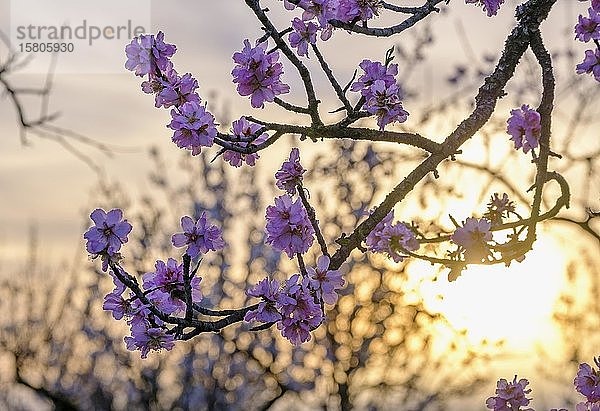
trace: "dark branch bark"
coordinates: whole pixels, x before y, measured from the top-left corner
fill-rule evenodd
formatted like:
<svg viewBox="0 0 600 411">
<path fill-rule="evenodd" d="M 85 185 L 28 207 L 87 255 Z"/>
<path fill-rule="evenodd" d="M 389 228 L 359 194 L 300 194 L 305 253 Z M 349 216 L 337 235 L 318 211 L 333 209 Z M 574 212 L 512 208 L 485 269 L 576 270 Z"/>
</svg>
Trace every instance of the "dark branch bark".
<svg viewBox="0 0 600 411">
<path fill-rule="evenodd" d="M 501 57 L 493 73 L 486 78 L 475 99 L 475 107 L 472 113 L 443 141 L 441 151 L 432 154 L 412 171 L 404 180 L 397 185 L 394 189 L 366 220 L 357 227 L 351 235 L 339 237 L 338 242 L 341 246 L 332 258 L 330 269 L 338 269 L 346 260 L 354 249 L 358 247 L 366 237 L 394 206 L 404 198 L 428 173 L 433 172 L 442 161 L 451 156 L 489 120 L 496 106 L 498 99 L 504 95 L 504 88 L 508 81 L 513 75 L 517 64 L 529 45 L 530 34 L 538 31 L 540 23 L 545 19 L 556 0 L 531 0 L 519 7 L 519 22 L 508 37 Z"/>
</svg>

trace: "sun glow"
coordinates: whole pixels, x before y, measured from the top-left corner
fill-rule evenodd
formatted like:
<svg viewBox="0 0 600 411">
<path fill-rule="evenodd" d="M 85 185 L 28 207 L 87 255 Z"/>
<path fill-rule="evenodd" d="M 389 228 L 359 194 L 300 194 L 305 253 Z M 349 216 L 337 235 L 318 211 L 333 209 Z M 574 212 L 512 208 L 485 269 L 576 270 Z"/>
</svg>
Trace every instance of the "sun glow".
<svg viewBox="0 0 600 411">
<path fill-rule="evenodd" d="M 549 236 L 540 235 L 533 248 L 522 263 L 513 263 L 510 267 L 500 266 L 470 266 L 456 281 L 451 283 L 443 275 L 423 289 L 425 304 L 431 309 L 443 314 L 454 327 L 466 330 L 468 336 L 473 342 L 485 339 L 489 341 L 504 340 L 506 344 L 522 350 L 526 350 L 541 342 L 547 345 L 553 339 L 553 335 L 556 331 L 552 323 L 552 314 L 554 305 L 563 285 L 563 275 L 565 268 L 565 255 L 556 242 Z"/>
</svg>

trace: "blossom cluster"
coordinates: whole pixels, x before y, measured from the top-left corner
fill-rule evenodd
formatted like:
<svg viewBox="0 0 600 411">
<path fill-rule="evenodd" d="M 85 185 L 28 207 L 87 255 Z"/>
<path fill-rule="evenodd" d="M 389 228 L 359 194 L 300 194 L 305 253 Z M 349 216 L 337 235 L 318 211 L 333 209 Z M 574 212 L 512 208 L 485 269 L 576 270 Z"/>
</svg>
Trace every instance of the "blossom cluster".
<svg viewBox="0 0 600 411">
<path fill-rule="evenodd" d="M 304 207 L 300 199 L 293 200 L 289 195 L 285 194 L 275 198 L 275 204 L 267 207 L 266 214 L 266 229 L 267 235 L 266 242 L 272 245 L 277 251 L 284 251 L 291 259 L 297 254 L 302 254 L 308 251 L 314 240 L 314 230 Z"/>
<path fill-rule="evenodd" d="M 281 168 L 276 174 L 276 186 L 288 193 L 275 198 L 275 204 L 267 207 L 266 214 L 266 231 L 267 235 L 266 242 L 279 251 L 284 251 L 291 259 L 296 254 L 302 254 L 308 251 L 314 240 L 315 232 L 304 205 L 299 197 L 294 201 L 292 197 L 298 188 L 301 189 L 302 179 L 305 170 L 299 162 L 299 152 L 298 148 L 293 148 L 288 159 L 283 163 Z"/>
<path fill-rule="evenodd" d="M 127 57 L 125 67 L 139 76 L 147 76 L 147 80 L 142 83 L 142 90 L 146 93 L 155 95 L 155 107 L 171 108 L 171 122 L 166 126 L 174 131 L 172 138 L 173 142 L 180 148 L 190 150 L 193 155 L 200 154 L 202 147 L 211 147 L 217 134 L 214 116 L 206 108 L 206 104 L 202 105 L 200 96 L 196 91 L 199 82 L 188 73 L 181 76 L 177 73 L 169 59 L 174 55 L 176 50 L 176 46 L 164 42 L 164 33 L 160 32 L 156 35 L 142 35 L 133 39 L 125 49 Z"/>
<path fill-rule="evenodd" d="M 96 209 L 89 215 L 95 225 L 84 234 L 84 238 L 87 240 L 86 249 L 90 254 L 95 255 L 105 254 L 112 257 L 118 253 L 122 245 L 128 241 L 128 235 L 132 229 L 132 225 L 123 219 L 123 212 L 119 209 L 112 209 L 107 213 L 101 209 Z"/>
<path fill-rule="evenodd" d="M 321 39 L 325 41 L 330 38 L 333 28 L 329 21 L 334 20 L 349 23 L 360 21 L 366 21 L 378 15 L 384 3 L 380 0 L 301 0 L 297 2 L 292 2 L 285 0 L 284 4 L 290 11 L 297 7 L 303 10 L 301 18 L 294 18 L 291 23 L 292 30 L 288 37 L 291 47 L 296 49 L 299 56 L 308 56 L 309 44 L 315 45 L 317 38 L 317 31 L 321 32 Z M 351 91 L 360 92 L 366 111 L 370 114 L 376 116 L 379 129 L 383 131 L 386 125 L 396 122 L 400 123 L 406 121 L 409 114 L 402 106 L 402 91 L 395 78 L 398 73 L 398 66 L 387 61 L 385 65 L 365 59 L 360 65 L 364 73 L 352 86 Z"/>
<path fill-rule="evenodd" d="M 579 14 L 578 22 L 575 26 L 575 38 L 581 42 L 588 43 L 591 39 L 594 43 L 596 48 L 586 50 L 584 60 L 575 67 L 578 74 L 588 73 L 593 75 L 596 81 L 600 81 L 600 1 L 596 0 L 591 0 L 591 6 L 588 10 L 588 17 Z"/>
<path fill-rule="evenodd" d="M 110 272 L 115 284 L 115 289 L 104 297 L 103 309 L 111 312 L 113 317 L 117 320 L 124 318 L 130 327 L 130 335 L 124 338 L 128 350 L 140 350 L 142 358 L 146 358 L 151 350 L 159 351 L 163 349 L 169 350 L 173 348 L 175 339 L 173 335 L 168 333 L 164 323 L 151 312 L 148 304 L 143 303 L 131 290 L 125 299 L 123 295 L 127 288 L 117 277 L 112 268 Z M 182 269 L 176 265 L 175 260 L 170 259 L 167 264 L 161 261 L 156 262 L 156 273 L 151 273 L 157 276 L 163 276 L 164 288 L 151 288 L 153 302 L 173 312 L 179 310 L 178 301 L 171 297 L 171 293 L 166 287 L 170 286 L 169 279 L 174 277 L 173 273 Z M 149 282 L 151 274 L 147 272 L 146 276 Z"/>
<path fill-rule="evenodd" d="M 309 44 L 315 44 L 317 39 L 317 34 L 319 27 L 314 23 L 309 21 L 308 23 L 296 17 L 292 22 L 292 26 L 293 30 L 288 37 L 291 47 L 296 49 L 299 56 L 308 56 L 308 48 Z"/>
<path fill-rule="evenodd" d="M 375 62 L 365 59 L 359 64 L 364 73 L 351 85 L 351 90 L 360 92 L 365 101 L 365 109 L 371 114 L 376 116 L 380 130 L 384 130 L 386 125 L 395 122 L 404 122 L 407 120 L 409 113 L 403 109 L 401 100 L 402 96 L 401 88 L 396 81 L 395 77 L 398 73 L 398 66 L 395 64 L 383 64 L 379 62 Z"/>
<path fill-rule="evenodd" d="M 178 264 L 173 258 L 169 258 L 166 263 L 160 260 L 155 263 L 155 271 L 144 274 L 142 278 L 144 290 L 148 292 L 148 298 L 158 309 L 167 314 L 180 314 L 184 312 L 186 307 L 184 300 L 184 281 L 183 264 Z M 193 304 L 201 301 L 202 297 L 200 287 L 201 277 L 194 276 L 190 281 L 192 293 L 191 295 Z"/>
<path fill-rule="evenodd" d="M 309 22 L 315 20 L 318 24 L 318 29 L 321 30 L 321 37 L 324 41 L 329 39 L 332 35 L 333 27 L 329 21 L 336 20 L 346 23 L 353 24 L 359 22 L 365 22 L 378 16 L 384 5 L 383 0 L 301 0 L 297 1 L 283 0 L 286 9 L 291 10 L 299 7 L 302 11 L 302 21 Z M 506 0 L 465 0 L 465 4 L 475 4 L 482 7 L 489 17 L 496 15 L 501 5 Z"/>
<path fill-rule="evenodd" d="M 186 284 L 184 276 L 184 264 L 170 258 L 165 262 L 160 260 L 156 261 L 154 271 L 145 273 L 142 278 L 141 294 L 135 293 L 132 289 L 124 296 L 129 286 L 123 283 L 133 279 L 117 265 L 120 258 L 119 252 L 121 245 L 127 242 L 132 226 L 124 219 L 121 209 L 114 209 L 107 212 L 101 209 L 95 209 L 89 216 L 95 224 L 85 232 L 86 248 L 93 258 L 101 257 L 104 262 L 103 269 L 112 276 L 115 288 L 105 296 L 103 306 L 117 321 L 125 318 L 130 327 L 131 335 L 124 338 L 128 350 L 140 350 L 142 358 L 146 358 L 150 350 L 173 349 L 175 338 L 161 318 L 165 316 L 181 314 L 186 311 Z M 218 250 L 224 247 L 221 230 L 217 227 L 208 223 L 204 212 L 197 222 L 185 215 L 181 220 L 183 232 L 172 235 L 172 242 L 175 247 L 187 246 L 186 253 L 190 259 L 213 250 Z M 200 287 L 201 278 L 192 275 L 189 281 L 191 303 L 199 303 L 202 298 Z"/>
<path fill-rule="evenodd" d="M 191 217 L 185 216 L 181 218 L 182 233 L 177 233 L 172 236 L 172 244 L 176 247 L 182 247 L 187 246 L 186 253 L 190 258 L 194 258 L 201 254 L 206 254 L 209 250 L 216 251 L 222 249 L 225 244 L 222 238 L 222 231 L 215 225 L 208 224 L 206 212 L 203 212 L 198 220 L 194 221 Z"/>
<path fill-rule="evenodd" d="M 505 379 L 498 380 L 497 384 L 496 395 L 487 399 L 486 404 L 487 408 L 496 411 L 507 411 L 511 410 L 530 411 L 535 411 L 531 408 L 522 409 L 530 404 L 531 398 L 525 397 L 533 391 L 526 388 L 529 383 L 527 379 L 520 379 L 518 382 L 516 374 L 513 381 L 509 382 Z M 600 411 L 600 356 L 593 361 L 599 369 L 595 369 L 586 363 L 580 364 L 576 377 L 574 379 L 575 390 L 585 397 L 585 401 L 579 402 L 576 406 L 576 411 Z M 568 411 L 564 408 L 553 408 L 549 411 Z"/>
<path fill-rule="evenodd" d="M 267 42 L 257 43 L 253 48 L 247 38 L 244 42 L 244 48 L 239 52 L 234 53 L 233 60 L 236 64 L 232 72 L 233 82 L 237 84 L 237 91 L 242 96 L 250 96 L 251 103 L 252 107 L 259 108 L 264 108 L 264 102 L 273 102 L 275 96 L 289 92 L 290 87 L 281 81 L 281 76 L 283 73 L 283 66 L 279 59 L 279 53 L 277 50 L 266 54 Z"/>
<path fill-rule="evenodd" d="M 538 147 L 541 133 L 541 119 L 540 115 L 537 111 L 532 109 L 527 105 L 522 105 L 521 108 L 511 110 L 511 116 L 507 122 L 507 131 L 511 136 L 510 140 L 513 140 L 515 148 L 516 149 L 522 148 L 524 153 L 526 153 L 530 150 Z"/>
<path fill-rule="evenodd" d="M 345 284 L 338 270 L 329 270 L 330 260 L 329 255 L 321 255 L 317 261 L 316 267 L 301 267 L 302 273 L 293 275 L 281 285 L 277 280 L 265 278 L 253 288 L 247 291 L 248 296 L 259 298 L 262 300 L 257 309 L 246 313 L 245 321 L 256 321 L 276 324 L 282 335 L 296 346 L 311 339 L 310 332 L 318 327 L 323 320 L 323 303 L 334 304 L 337 300 L 337 291 Z M 276 250 L 285 252 L 292 259 L 296 254 L 300 263 L 302 254 L 306 253 L 314 241 L 315 229 L 307 211 L 307 204 L 303 203 L 301 195 L 303 176 L 306 170 L 301 166 L 299 150 L 293 147 L 288 158 L 275 175 L 277 187 L 287 192 L 283 195 L 275 198 L 275 204 L 267 206 L 266 215 L 266 243 L 271 244 Z M 298 194 L 297 199 L 293 199 L 294 194 Z"/>
<path fill-rule="evenodd" d="M 133 39 L 126 47 L 127 60 L 124 66 L 139 76 L 148 76 L 142 84 L 142 89 L 146 94 L 155 94 L 155 107 L 170 108 L 171 122 L 166 126 L 173 131 L 172 141 L 180 148 L 189 150 L 192 155 L 199 155 L 203 147 L 212 147 L 218 134 L 214 116 L 208 110 L 197 92 L 198 82 L 189 72 L 181 76 L 176 72 L 170 59 L 176 51 L 176 46 L 164 42 L 164 34 L 160 32 L 156 35 L 142 35 Z M 238 89 L 242 95 L 251 95 L 253 105 L 262 106 L 263 101 L 273 101 L 273 96 L 290 90 L 278 80 L 282 70 L 282 63 L 276 63 L 279 55 L 275 52 L 265 56 L 263 45 L 250 51 L 248 42 L 245 49 L 233 56 L 239 55 L 239 61 L 245 59 L 247 67 L 233 69 L 238 75 Z M 259 145 L 269 137 L 266 133 L 259 133 L 260 126 L 249 121 L 244 116 L 232 123 L 232 145 L 246 149 L 250 144 Z M 252 167 L 260 156 L 256 153 L 246 154 L 231 150 L 222 150 L 223 159 L 235 167 L 240 167 L 244 162 Z"/>
<path fill-rule="evenodd" d="M 329 21 L 336 20 L 347 23 L 354 23 L 360 21 L 367 21 L 377 16 L 384 3 L 380 0 L 301 0 L 297 2 L 292 2 L 288 0 L 284 0 L 285 9 L 292 10 L 298 8 L 302 10 L 301 21 L 310 25 L 310 33 L 315 34 L 317 30 L 321 31 L 320 37 L 324 42 L 332 36 L 333 28 Z M 313 37 L 309 43 L 313 44 L 317 39 Z M 303 28 L 294 28 L 297 32 L 301 32 Z M 302 55 L 299 49 L 297 54 Z M 293 40 L 290 35 L 290 42 Z"/>
<path fill-rule="evenodd" d="M 459 252 L 464 253 L 465 262 L 480 262 L 486 259 L 490 254 L 489 243 L 492 239 L 491 226 L 491 222 L 486 218 L 477 219 L 469 216 L 465 221 L 462 226 L 457 228 L 451 236 L 452 241 L 459 246 Z"/>
<path fill-rule="evenodd" d="M 516 374 L 513 381 L 509 382 L 505 379 L 500 379 L 497 383 L 496 396 L 488 398 L 486 402 L 487 408 L 497 411 L 519 410 L 526 411 L 533 411 L 533 408 L 521 409 L 521 408 L 529 405 L 531 399 L 525 396 L 531 392 L 531 389 L 524 389 L 529 384 L 528 380 L 524 379 L 517 380 Z"/>
<path fill-rule="evenodd" d="M 172 68 L 172 64 L 169 59 L 173 56 L 176 50 L 176 46 L 164 42 L 164 32 L 159 32 L 156 36 L 152 35 L 142 35 L 138 38 L 134 38 L 130 44 L 125 47 L 127 58 L 125 66 L 129 71 L 135 71 L 136 76 L 142 76 L 149 75 L 149 79 L 153 79 L 159 76 L 163 72 L 170 70 Z"/>
<path fill-rule="evenodd" d="M 504 2 L 504 0 L 465 0 L 465 3 L 470 4 L 475 4 L 483 7 L 483 12 L 484 10 L 489 18 L 496 15 L 500 7 Z"/>
<path fill-rule="evenodd" d="M 243 116 L 232 123 L 232 132 L 234 139 L 237 139 L 241 141 L 234 143 L 241 147 L 248 147 L 248 140 L 254 136 L 260 131 L 261 127 L 257 124 L 251 122 L 245 117 Z M 246 154 L 231 150 L 225 150 L 223 154 L 223 160 L 235 167 L 240 167 L 244 162 L 250 166 L 254 166 L 256 164 L 256 160 L 260 157 L 258 153 Z M 268 134 L 262 132 L 252 142 L 256 145 L 263 143 L 267 140 Z"/>
<path fill-rule="evenodd" d="M 368 250 L 372 252 L 385 253 L 396 262 L 401 262 L 407 257 L 406 252 L 418 250 L 420 246 L 414 232 L 406 223 L 400 222 L 393 223 L 394 215 L 393 211 L 390 211 L 375 227 L 366 238 L 365 243 Z"/>
<path fill-rule="evenodd" d="M 262 280 L 251 289 L 247 291 L 247 295 L 253 297 L 262 299 L 257 309 L 248 312 L 245 317 L 245 321 L 257 321 L 267 323 L 275 323 L 283 336 L 293 344 L 298 345 L 311 339 L 310 332 L 318 327 L 323 320 L 323 313 L 321 302 L 334 305 L 338 298 L 337 291 L 345 284 L 338 270 L 328 270 L 330 260 L 328 256 L 321 256 L 318 260 L 316 269 L 311 267 L 307 269 L 308 276 L 294 275 L 280 285 L 279 281 L 267 278 Z"/>
<path fill-rule="evenodd" d="M 519 241 L 519 233 L 515 232 L 507 234 L 506 241 L 502 242 L 493 239 L 492 230 L 501 229 L 505 219 L 512 215 L 522 220 L 522 218 L 516 210 L 515 204 L 506 193 L 494 193 L 490 198 L 486 211 L 481 218 L 469 217 L 460 225 L 453 217 L 450 217 L 456 227 L 449 239 L 458 247 L 448 252 L 450 259 L 457 262 L 449 265 L 451 271 L 448 276 L 449 281 L 455 281 L 468 264 L 474 264 L 490 262 L 496 262 L 495 257 L 499 255 L 508 267 L 513 260 L 520 262 L 524 261 L 525 257 Z"/>
<path fill-rule="evenodd" d="M 328 40 L 332 35 L 334 29 L 330 21 L 334 20 L 349 24 L 354 24 L 360 22 L 365 22 L 379 16 L 380 12 L 384 5 L 383 0 L 299 0 L 295 1 L 283 0 L 286 10 L 298 9 L 302 10 L 301 19 L 295 18 L 292 25 L 294 31 L 289 39 L 293 47 L 303 38 L 304 45 L 298 49 L 298 55 L 306 55 L 307 43 L 314 44 L 316 40 L 316 32 L 321 31 L 320 37 L 324 41 Z M 501 5 L 506 0 L 465 0 L 466 4 L 473 3 L 482 7 L 489 17 L 496 15 Z"/>
<path fill-rule="evenodd" d="M 298 148 L 292 148 L 288 160 L 285 161 L 275 175 L 276 181 L 276 186 L 282 190 L 286 191 L 288 194 L 292 195 L 296 192 L 297 186 L 302 185 L 303 176 L 306 171 L 300 163 L 299 151 Z"/>
<path fill-rule="evenodd" d="M 598 357 L 593 360 L 598 369 L 592 368 L 589 364 L 585 363 L 580 364 L 577 374 L 574 380 L 574 384 L 577 391 L 584 396 L 586 400 L 577 405 L 577 411 L 585 411 L 592 410 L 596 411 L 600 410 L 600 357 Z"/>
</svg>

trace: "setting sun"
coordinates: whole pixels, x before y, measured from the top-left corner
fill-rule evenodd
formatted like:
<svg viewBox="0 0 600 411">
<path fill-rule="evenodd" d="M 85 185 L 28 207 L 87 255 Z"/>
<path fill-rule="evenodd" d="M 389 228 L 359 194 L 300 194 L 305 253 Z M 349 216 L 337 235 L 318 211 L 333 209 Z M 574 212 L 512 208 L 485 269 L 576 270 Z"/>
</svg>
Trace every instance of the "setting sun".
<svg viewBox="0 0 600 411">
<path fill-rule="evenodd" d="M 520 350 L 524 350 L 543 340 L 547 343 L 549 335 L 554 331 L 551 323 L 553 307 L 563 284 L 565 256 L 551 236 L 542 234 L 523 263 L 514 263 L 508 268 L 501 265 L 493 266 L 471 266 L 454 282 L 450 282 L 443 276 L 426 288 L 424 298 L 427 305 L 433 309 L 442 313 L 454 327 L 466 330 L 469 337 L 474 341 L 485 339 L 491 341 L 502 340 Z"/>
</svg>

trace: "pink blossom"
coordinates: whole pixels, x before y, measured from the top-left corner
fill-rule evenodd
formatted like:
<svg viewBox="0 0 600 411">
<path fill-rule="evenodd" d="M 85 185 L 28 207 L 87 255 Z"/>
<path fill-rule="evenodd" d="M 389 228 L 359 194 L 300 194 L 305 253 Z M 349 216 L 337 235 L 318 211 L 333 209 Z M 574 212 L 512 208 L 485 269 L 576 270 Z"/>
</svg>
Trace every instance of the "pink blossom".
<svg viewBox="0 0 600 411">
<path fill-rule="evenodd" d="M 172 64 L 168 59 L 174 55 L 176 50 L 176 46 L 164 42 L 164 34 L 161 30 L 156 36 L 152 35 L 142 35 L 133 39 L 125 48 L 127 59 L 125 66 L 128 70 L 135 71 L 135 75 L 142 76 L 147 74 L 151 76 L 156 76 L 160 74 L 160 71 L 166 71 Z"/>
<path fill-rule="evenodd" d="M 386 215 L 382 221 L 381 220 L 367 237 L 365 242 L 369 251 L 374 252 L 385 253 L 396 262 L 401 262 L 407 257 L 405 251 L 413 251 L 418 250 L 420 246 L 413 232 L 406 223 L 399 222 L 392 224 L 393 217 L 393 211 Z"/>
<path fill-rule="evenodd" d="M 488 17 L 495 16 L 499 9 L 501 4 L 504 3 L 504 0 L 465 0 L 465 3 L 469 4 L 470 3 L 478 5 L 483 6 L 483 11 L 486 11 Z"/>
<path fill-rule="evenodd" d="M 511 116 L 507 122 L 507 132 L 511 135 L 510 139 L 514 141 L 515 149 L 523 148 L 523 152 L 526 153 L 531 149 L 538 147 L 541 133 L 541 118 L 539 113 L 531 108 L 527 105 L 522 105 L 521 109 L 515 109 L 511 110 Z"/>
<path fill-rule="evenodd" d="M 279 61 L 279 54 L 276 50 L 266 55 L 267 42 L 260 43 L 251 48 L 249 40 L 244 40 L 244 48 L 239 52 L 234 53 L 233 58 L 236 65 L 232 71 L 233 82 L 238 84 L 237 89 L 238 93 L 242 96 L 251 96 L 251 107 L 260 108 L 264 108 L 264 102 L 273 102 L 276 95 L 288 93 L 290 89 L 288 85 L 283 83 L 280 78 L 283 73 L 283 65 Z"/>
<path fill-rule="evenodd" d="M 262 127 L 259 125 L 248 121 L 243 115 L 239 120 L 234 121 L 232 124 L 232 129 L 234 137 L 241 139 L 247 139 L 254 135 Z M 223 154 L 223 160 L 235 167 L 240 167 L 244 162 L 250 166 L 254 166 L 259 157 L 259 153 L 245 154 L 232 150 L 226 150 Z M 266 141 L 268 137 L 268 133 L 262 133 L 253 140 L 251 144 L 258 145 Z M 245 141 L 235 142 L 235 145 L 241 147 L 248 147 L 249 142 Z"/>
<path fill-rule="evenodd" d="M 142 323 L 131 326 L 131 337 L 127 336 L 125 338 L 127 349 L 132 351 L 137 350 L 141 350 L 141 358 L 147 358 L 148 353 L 152 350 L 159 351 L 163 349 L 170 350 L 174 347 L 174 338 L 172 334 L 167 334 L 165 329 L 162 328 L 150 327 Z"/>
<path fill-rule="evenodd" d="M 308 275 L 310 279 L 310 287 L 317 292 L 317 296 L 321 297 L 325 303 L 333 305 L 337 301 L 338 295 L 336 290 L 342 288 L 345 282 L 338 270 L 329 270 L 330 258 L 325 255 L 319 257 L 316 268 L 311 267 L 307 267 Z"/>
<path fill-rule="evenodd" d="M 303 175 L 306 171 L 300 163 L 298 148 L 292 148 L 288 160 L 285 161 L 275 175 L 276 181 L 276 186 L 281 189 L 286 191 L 289 194 L 294 194 L 296 191 L 296 186 L 302 183 Z"/>
<path fill-rule="evenodd" d="M 480 219 L 468 217 L 462 227 L 457 228 L 451 237 L 452 241 L 462 247 L 464 251 L 465 260 L 470 262 L 475 261 L 479 262 L 488 256 L 490 252 L 489 249 L 488 242 L 492 240 L 491 226 L 491 222 L 484 218 Z"/>
<path fill-rule="evenodd" d="M 185 216 L 181 218 L 182 233 L 177 233 L 172 236 L 172 242 L 175 247 L 179 247 L 188 246 L 186 252 L 192 259 L 201 253 L 206 254 L 209 250 L 216 251 L 224 248 L 225 244 L 222 238 L 222 232 L 216 225 L 212 225 L 207 221 L 206 212 L 203 212 L 199 219 L 195 222 L 190 216 Z"/>
<path fill-rule="evenodd" d="M 581 63 L 576 66 L 577 74 L 590 73 L 594 75 L 595 80 L 600 82 L 600 49 L 596 48 L 595 50 L 585 50 L 585 59 Z"/>
<path fill-rule="evenodd" d="M 277 304 L 279 298 L 280 286 L 279 281 L 265 278 L 252 288 L 246 291 L 246 295 L 253 297 L 262 299 L 257 309 L 247 312 L 244 318 L 245 321 L 250 321 L 254 320 L 267 323 L 279 321 L 282 317 L 278 309 Z"/>
<path fill-rule="evenodd" d="M 165 313 L 170 314 L 183 312 L 186 308 L 185 299 L 183 264 L 178 264 L 173 258 L 169 258 L 166 263 L 160 260 L 156 261 L 155 266 L 155 271 L 143 274 L 143 286 L 150 301 L 160 310 Z M 202 301 L 202 296 L 200 288 L 201 277 L 194 276 L 191 280 L 192 302 L 196 303 Z"/>
<path fill-rule="evenodd" d="M 91 227 L 84 233 L 84 237 L 87 241 L 86 248 L 89 253 L 94 254 L 106 253 L 110 255 L 116 254 L 120 249 L 122 244 L 128 242 L 128 234 L 132 231 L 132 226 L 125 220 L 123 220 L 123 214 L 121 209 L 112 209 L 107 213 L 102 209 L 96 209 L 89 215 L 96 226 Z"/>
<path fill-rule="evenodd" d="M 521 410 L 521 408 L 530 404 L 531 399 L 524 397 L 531 392 L 531 389 L 524 389 L 530 383 L 525 379 L 520 379 L 517 383 L 517 378 L 516 374 L 513 381 L 509 382 L 505 379 L 500 379 L 497 383 L 496 396 L 488 398 L 486 402 L 487 408 L 497 411 Z M 529 408 L 521 411 L 533 411 L 533 409 Z"/>
<path fill-rule="evenodd" d="M 600 40 L 600 13 L 592 8 L 588 8 L 589 18 L 579 14 L 578 23 L 575 27 L 575 38 L 583 42 L 587 42 L 591 40 Z"/>
<path fill-rule="evenodd" d="M 266 212 L 266 227 L 267 237 L 266 242 L 270 244 L 277 250 L 286 252 L 291 259 L 297 253 L 303 254 L 309 249 L 314 240 L 314 230 L 303 205 L 299 198 L 294 203 L 288 194 L 275 198 L 275 205 L 268 206 Z"/>
</svg>

